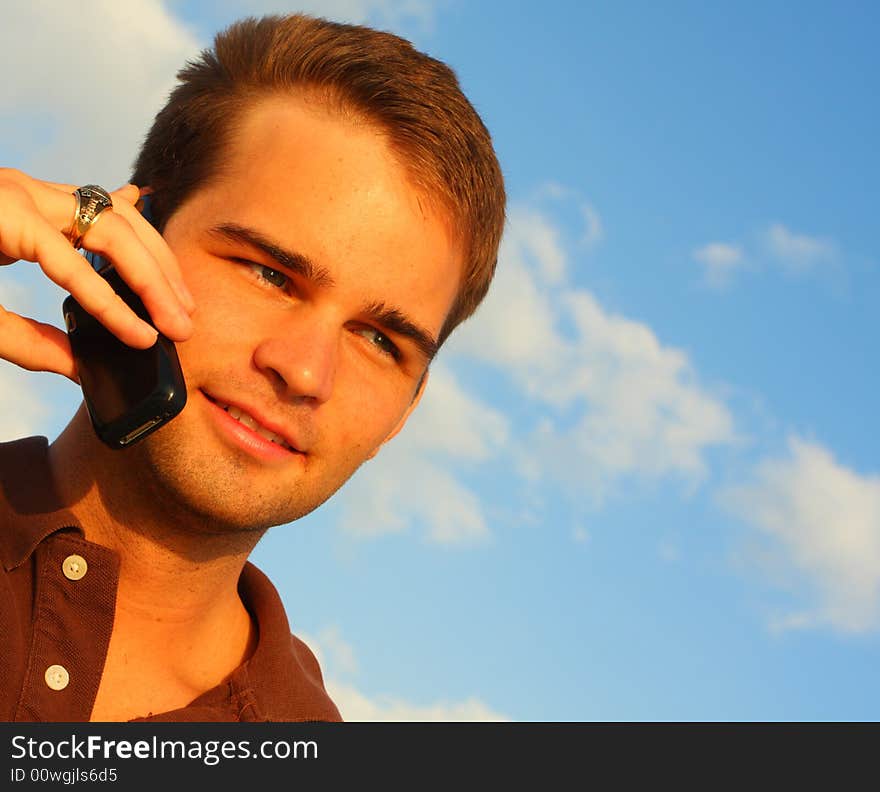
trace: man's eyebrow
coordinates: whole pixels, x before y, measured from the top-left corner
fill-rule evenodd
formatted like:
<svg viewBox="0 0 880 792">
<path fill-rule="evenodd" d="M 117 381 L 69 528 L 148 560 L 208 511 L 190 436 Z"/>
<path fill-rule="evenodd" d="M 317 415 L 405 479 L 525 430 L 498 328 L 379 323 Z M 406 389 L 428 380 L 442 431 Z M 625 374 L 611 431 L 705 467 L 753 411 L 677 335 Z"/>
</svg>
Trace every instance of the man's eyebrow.
<svg viewBox="0 0 880 792">
<path fill-rule="evenodd" d="M 428 332 L 410 319 L 398 309 L 390 307 L 380 301 L 366 306 L 364 313 L 374 321 L 395 334 L 411 339 L 429 363 L 437 353 L 439 346 L 437 340 Z"/>
<path fill-rule="evenodd" d="M 325 269 L 317 265 L 305 255 L 292 251 L 286 250 L 268 238 L 253 229 L 233 223 L 225 223 L 210 229 L 210 234 L 224 237 L 231 241 L 243 243 L 260 250 L 279 264 L 303 278 L 323 287 L 332 287 L 334 283 L 333 279 Z"/>
</svg>

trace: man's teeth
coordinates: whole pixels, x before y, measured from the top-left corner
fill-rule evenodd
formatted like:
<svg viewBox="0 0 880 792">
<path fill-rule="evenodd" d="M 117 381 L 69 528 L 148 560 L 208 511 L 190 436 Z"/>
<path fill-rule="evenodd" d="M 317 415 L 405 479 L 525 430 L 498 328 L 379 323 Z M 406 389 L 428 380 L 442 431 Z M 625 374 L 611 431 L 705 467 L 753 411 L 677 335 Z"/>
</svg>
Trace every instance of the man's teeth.
<svg viewBox="0 0 880 792">
<path fill-rule="evenodd" d="M 280 436 L 270 431 L 258 423 L 253 417 L 234 406 L 224 405 L 218 402 L 218 405 L 228 412 L 231 416 L 249 428 L 265 438 L 289 450 L 292 450 L 291 446 Z"/>
</svg>

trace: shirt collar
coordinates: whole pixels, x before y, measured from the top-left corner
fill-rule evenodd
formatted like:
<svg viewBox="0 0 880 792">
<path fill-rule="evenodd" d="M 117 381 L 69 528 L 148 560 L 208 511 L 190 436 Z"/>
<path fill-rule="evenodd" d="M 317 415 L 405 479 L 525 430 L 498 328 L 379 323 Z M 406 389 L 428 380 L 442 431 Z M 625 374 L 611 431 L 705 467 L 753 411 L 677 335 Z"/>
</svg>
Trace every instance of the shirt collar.
<svg viewBox="0 0 880 792">
<path fill-rule="evenodd" d="M 27 560 L 41 541 L 52 533 L 65 528 L 82 531 L 80 523 L 68 509 L 62 506 L 55 486 L 48 459 L 48 439 L 43 436 L 34 436 L 0 444 L 0 524 L 4 528 L 0 534 L 0 559 L 7 571 L 19 566 Z"/>
</svg>

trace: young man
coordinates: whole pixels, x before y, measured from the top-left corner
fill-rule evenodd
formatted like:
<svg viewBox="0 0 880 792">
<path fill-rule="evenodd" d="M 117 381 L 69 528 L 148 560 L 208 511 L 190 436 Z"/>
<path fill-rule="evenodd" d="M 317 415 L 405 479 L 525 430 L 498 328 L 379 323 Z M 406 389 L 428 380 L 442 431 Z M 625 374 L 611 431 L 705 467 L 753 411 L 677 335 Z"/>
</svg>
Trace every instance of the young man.
<svg viewBox="0 0 880 792">
<path fill-rule="evenodd" d="M 124 342 L 145 349 L 155 341 L 155 330 L 135 317 L 73 248 L 70 238 L 106 256 L 144 301 L 157 328 L 175 341 L 187 384 L 187 405 L 170 423 L 124 451 L 110 450 L 97 439 L 83 405 L 51 447 L 43 437 L 0 444 L 0 628 L 5 639 L 0 659 L 0 718 L 7 720 L 336 720 L 341 716 L 325 692 L 318 664 L 305 645 L 292 636 L 277 592 L 247 558 L 267 528 L 294 520 L 320 505 L 402 428 L 424 391 L 431 359 L 453 328 L 476 310 L 492 279 L 504 217 L 504 188 L 489 136 L 449 69 L 389 34 L 297 16 L 245 20 L 219 35 L 213 48 L 181 72 L 179 85 L 157 117 L 138 158 L 133 181 L 151 196 L 157 232 L 134 209 L 140 192 L 131 184 L 112 194 L 113 204 L 75 230 L 70 217 L 87 211 L 71 196 L 75 186 L 38 182 L 14 171 L 0 173 L 0 261 L 33 260 Z M 66 335 L 57 329 L 7 312 L 0 316 L 0 357 L 27 368 L 78 377 Z"/>
</svg>

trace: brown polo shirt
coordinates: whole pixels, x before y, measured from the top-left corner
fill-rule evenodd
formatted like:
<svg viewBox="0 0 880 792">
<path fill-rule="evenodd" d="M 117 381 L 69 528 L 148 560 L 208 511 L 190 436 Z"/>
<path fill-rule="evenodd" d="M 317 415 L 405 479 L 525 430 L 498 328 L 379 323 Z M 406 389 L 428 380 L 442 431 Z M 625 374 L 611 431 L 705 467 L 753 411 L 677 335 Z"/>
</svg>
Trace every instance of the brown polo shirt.
<svg viewBox="0 0 880 792">
<path fill-rule="evenodd" d="M 119 569 L 117 553 L 86 540 L 80 523 L 58 503 L 47 461 L 48 440 L 44 437 L 32 437 L 0 444 L 0 696 L 0 721 L 84 722 L 89 719 L 98 689 L 113 626 Z M 309 647 L 291 634 L 281 599 L 270 581 L 253 564 L 247 563 L 239 580 L 239 595 L 258 626 L 258 644 L 252 656 L 231 674 L 225 682 L 201 695 L 185 707 L 164 713 L 144 713 L 143 721 L 340 721 L 340 714 L 326 692 L 319 666 Z"/>
</svg>

